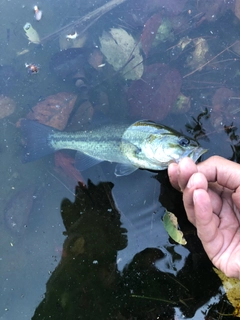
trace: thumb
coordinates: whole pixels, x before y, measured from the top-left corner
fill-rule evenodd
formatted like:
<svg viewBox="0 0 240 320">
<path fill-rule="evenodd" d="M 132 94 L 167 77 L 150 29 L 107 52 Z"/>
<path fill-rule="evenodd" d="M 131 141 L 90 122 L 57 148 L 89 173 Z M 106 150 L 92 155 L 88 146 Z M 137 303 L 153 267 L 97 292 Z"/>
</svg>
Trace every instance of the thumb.
<svg viewBox="0 0 240 320">
<path fill-rule="evenodd" d="M 240 187 L 238 187 L 234 193 L 232 195 L 233 202 L 234 202 L 239 211 L 240 211 Z"/>
<path fill-rule="evenodd" d="M 211 201 L 209 195 L 207 191 L 203 189 L 196 189 L 193 193 L 193 197 L 195 217 L 196 226 L 198 235 L 203 244 L 204 247 L 210 258 L 215 256 L 219 249 L 218 247 L 219 243 L 218 239 L 219 233 L 218 227 L 220 222 L 219 217 L 215 214 L 213 212 Z"/>
</svg>

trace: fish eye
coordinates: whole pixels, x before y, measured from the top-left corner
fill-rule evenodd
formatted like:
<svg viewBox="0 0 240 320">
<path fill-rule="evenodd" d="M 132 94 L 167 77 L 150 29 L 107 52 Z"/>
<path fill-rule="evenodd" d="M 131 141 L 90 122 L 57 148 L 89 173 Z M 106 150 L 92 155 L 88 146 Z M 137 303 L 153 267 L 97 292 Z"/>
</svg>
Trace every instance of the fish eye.
<svg viewBox="0 0 240 320">
<path fill-rule="evenodd" d="M 179 142 L 180 146 L 185 147 L 187 147 L 189 145 L 190 141 L 190 140 L 184 137 L 180 138 Z"/>
<path fill-rule="evenodd" d="M 25 25 L 25 30 L 29 30 L 31 25 L 28 23 Z"/>
</svg>

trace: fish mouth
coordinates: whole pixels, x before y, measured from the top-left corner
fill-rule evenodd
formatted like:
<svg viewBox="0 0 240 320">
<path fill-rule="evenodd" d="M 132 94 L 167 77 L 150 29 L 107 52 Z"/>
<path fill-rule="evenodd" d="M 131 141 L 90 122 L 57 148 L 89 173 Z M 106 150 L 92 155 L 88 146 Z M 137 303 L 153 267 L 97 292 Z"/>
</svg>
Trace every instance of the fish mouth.
<svg viewBox="0 0 240 320">
<path fill-rule="evenodd" d="M 200 147 L 198 147 L 196 148 L 188 154 L 188 158 L 189 157 L 195 162 L 205 153 L 209 150 L 208 149 L 204 149 Z"/>
</svg>

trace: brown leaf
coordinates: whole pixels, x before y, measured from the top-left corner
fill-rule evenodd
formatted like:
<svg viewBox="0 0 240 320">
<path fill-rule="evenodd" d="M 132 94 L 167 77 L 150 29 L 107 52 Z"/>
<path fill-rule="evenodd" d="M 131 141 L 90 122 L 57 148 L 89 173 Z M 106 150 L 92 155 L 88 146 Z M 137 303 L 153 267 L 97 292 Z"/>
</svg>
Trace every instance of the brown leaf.
<svg viewBox="0 0 240 320">
<path fill-rule="evenodd" d="M 48 97 L 43 101 L 39 102 L 36 106 L 33 107 L 31 112 L 28 113 L 27 118 L 32 120 L 36 120 L 46 125 L 53 127 L 57 129 L 62 130 L 66 127 L 69 117 L 69 116 L 72 111 L 77 98 L 77 95 L 70 93 L 62 92 Z"/>
<path fill-rule="evenodd" d="M 167 114 L 171 111 L 171 108 L 179 95 L 182 82 L 181 74 L 175 69 L 170 69 L 167 65 L 161 64 L 153 64 L 145 68 L 144 74 L 141 80 L 135 81 L 133 82 L 128 91 L 128 98 L 130 106 L 130 114 L 133 118 L 138 119 L 148 119 L 161 120 L 165 118 Z"/>
<path fill-rule="evenodd" d="M 147 56 L 154 40 L 157 32 L 162 20 L 161 14 L 160 13 L 156 13 L 148 19 L 144 26 L 143 33 L 142 31 L 141 38 L 142 48 L 146 56 Z"/>
</svg>

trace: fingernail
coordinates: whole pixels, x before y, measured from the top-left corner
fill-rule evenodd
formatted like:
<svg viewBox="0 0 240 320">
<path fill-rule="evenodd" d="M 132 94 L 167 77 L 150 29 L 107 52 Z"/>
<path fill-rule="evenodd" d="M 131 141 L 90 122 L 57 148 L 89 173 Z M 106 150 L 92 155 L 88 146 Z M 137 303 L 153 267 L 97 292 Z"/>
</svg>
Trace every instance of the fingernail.
<svg viewBox="0 0 240 320">
<path fill-rule="evenodd" d="M 193 185 L 192 177 L 191 177 L 188 182 L 187 184 L 187 188 L 191 188 Z"/>
<path fill-rule="evenodd" d="M 180 174 L 180 167 L 178 165 L 177 172 L 177 176 L 181 175 Z"/>
<path fill-rule="evenodd" d="M 193 193 L 193 202 L 195 206 L 197 196 L 196 193 L 196 189 Z"/>
</svg>

